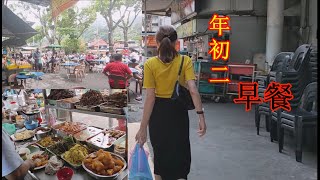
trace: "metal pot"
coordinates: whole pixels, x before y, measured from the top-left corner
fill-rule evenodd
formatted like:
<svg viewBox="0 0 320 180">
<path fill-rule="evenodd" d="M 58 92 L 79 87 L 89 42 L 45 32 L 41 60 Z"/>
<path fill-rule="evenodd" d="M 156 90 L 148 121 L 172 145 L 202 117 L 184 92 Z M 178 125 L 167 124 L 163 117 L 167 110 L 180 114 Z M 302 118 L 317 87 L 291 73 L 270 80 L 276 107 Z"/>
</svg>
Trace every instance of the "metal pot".
<svg viewBox="0 0 320 180">
<path fill-rule="evenodd" d="M 39 127 L 35 129 L 35 135 L 37 139 L 38 140 L 39 140 L 45 137 L 50 135 L 51 134 L 51 130 L 53 129 L 46 127 Z M 41 132 L 38 131 L 43 131 Z"/>
</svg>

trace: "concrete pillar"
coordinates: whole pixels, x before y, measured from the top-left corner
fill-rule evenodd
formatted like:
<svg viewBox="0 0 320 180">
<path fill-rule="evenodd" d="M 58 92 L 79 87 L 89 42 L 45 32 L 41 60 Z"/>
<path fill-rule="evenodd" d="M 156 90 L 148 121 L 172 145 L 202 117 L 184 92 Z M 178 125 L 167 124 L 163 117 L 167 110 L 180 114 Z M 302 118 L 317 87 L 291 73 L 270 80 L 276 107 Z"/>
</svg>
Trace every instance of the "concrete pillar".
<svg viewBox="0 0 320 180">
<path fill-rule="evenodd" d="M 268 0 L 267 18 L 267 22 L 266 53 L 266 60 L 269 66 L 271 66 L 276 55 L 281 52 L 282 44 L 283 32 L 283 28 L 284 14 L 283 16 L 284 8 L 284 0 Z"/>
</svg>

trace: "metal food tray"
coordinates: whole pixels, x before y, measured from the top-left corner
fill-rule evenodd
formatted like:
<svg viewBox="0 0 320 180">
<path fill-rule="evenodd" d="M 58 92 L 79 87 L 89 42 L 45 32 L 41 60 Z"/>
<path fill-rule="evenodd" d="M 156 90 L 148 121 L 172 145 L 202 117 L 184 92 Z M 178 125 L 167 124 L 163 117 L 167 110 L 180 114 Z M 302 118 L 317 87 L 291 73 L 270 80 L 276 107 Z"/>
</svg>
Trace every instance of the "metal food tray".
<svg viewBox="0 0 320 180">
<path fill-rule="evenodd" d="M 65 153 L 65 152 L 69 150 L 69 149 L 67 146 L 66 149 L 68 149 L 60 154 L 60 155 L 55 153 L 52 151 L 51 150 L 52 147 L 59 144 L 63 144 L 65 142 L 61 141 L 58 143 L 56 143 L 56 144 L 46 148 L 46 150 L 55 155 L 58 157 L 62 157 L 60 156 Z M 73 143 L 72 146 L 73 147 L 76 143 Z"/>
<path fill-rule="evenodd" d="M 73 109 L 75 108 L 75 104 L 79 102 L 79 98 L 78 97 L 74 97 L 72 98 L 68 98 L 59 100 L 58 99 L 56 103 L 58 107 L 66 109 Z"/>
<path fill-rule="evenodd" d="M 56 144 L 61 142 L 62 140 L 62 139 L 59 141 L 55 142 L 55 144 L 45 147 L 39 144 L 38 141 L 39 143 L 42 139 L 39 140 L 34 143 L 41 148 L 44 149 L 46 149 Z M 52 153 L 52 152 L 51 151 L 51 153 Z"/>
<path fill-rule="evenodd" d="M 62 158 L 60 159 L 62 159 L 71 166 L 75 169 L 77 169 L 81 168 L 82 164 L 82 163 L 78 165 L 76 164 L 74 164 L 65 159 L 64 156 L 65 152 L 63 153 L 62 153 L 60 157 Z M 76 145 L 77 144 L 78 144 L 83 147 L 87 149 L 89 155 L 90 153 L 90 149 L 87 148 L 87 147 L 80 143 L 75 143 L 72 147 Z"/>
<path fill-rule="evenodd" d="M 122 136 L 117 139 L 110 145 L 106 147 L 104 147 L 98 146 L 90 142 L 90 138 L 91 139 L 97 136 L 102 133 L 104 132 L 102 132 L 98 133 L 98 134 L 87 139 L 86 142 L 88 146 L 94 148 L 94 149 L 98 149 L 107 150 L 115 144 L 116 144 L 124 138 L 126 137 L 126 133 Z"/>
<path fill-rule="evenodd" d="M 64 124 L 68 122 L 64 122 L 53 126 L 52 130 L 53 130 L 54 133 L 61 137 L 69 136 L 77 133 L 87 128 L 85 124 L 81 123 L 78 124 L 81 124 L 83 126 L 79 131 L 72 133 L 67 133 L 63 131 L 58 129 L 59 127 L 64 125 Z"/>
<path fill-rule="evenodd" d="M 75 108 L 80 110 L 89 111 L 95 112 L 97 107 L 98 106 L 82 106 L 78 104 L 75 104 Z"/>
<path fill-rule="evenodd" d="M 121 173 L 127 168 L 127 163 L 124 158 L 120 156 L 117 154 L 110 152 L 111 156 L 116 157 L 116 158 L 121 160 L 124 164 L 123 168 L 117 173 L 113 175 L 109 176 L 100 175 L 93 172 L 87 168 L 84 164 L 84 162 L 82 162 L 82 166 L 87 173 L 92 177 L 96 179 L 116 179 L 120 174 Z M 94 153 L 96 153 L 95 151 Z M 92 152 L 91 154 L 93 154 Z M 90 157 L 90 154 L 89 155 Z"/>
<path fill-rule="evenodd" d="M 90 126 L 88 127 L 87 128 L 80 131 L 72 135 L 76 142 L 77 143 L 82 143 L 86 142 L 86 140 L 90 139 L 90 138 L 95 136 L 96 135 L 100 133 L 105 129 L 94 126 Z M 95 128 L 99 130 L 101 130 L 101 131 L 92 135 L 88 137 L 84 140 L 80 140 L 75 137 L 76 134 L 81 133 L 81 132 L 86 130 L 90 128 Z"/>
<path fill-rule="evenodd" d="M 98 106 L 101 113 L 102 112 L 115 114 L 124 115 L 125 113 L 124 109 L 122 108 L 108 106 L 104 105 L 107 103 L 104 103 Z"/>
</svg>

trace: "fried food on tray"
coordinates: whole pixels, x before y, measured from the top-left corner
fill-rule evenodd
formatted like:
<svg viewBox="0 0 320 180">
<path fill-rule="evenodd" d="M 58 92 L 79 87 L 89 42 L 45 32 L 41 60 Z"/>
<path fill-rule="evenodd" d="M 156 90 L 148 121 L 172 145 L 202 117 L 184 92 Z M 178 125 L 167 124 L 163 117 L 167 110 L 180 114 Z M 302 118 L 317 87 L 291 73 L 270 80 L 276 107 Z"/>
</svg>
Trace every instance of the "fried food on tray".
<svg viewBox="0 0 320 180">
<path fill-rule="evenodd" d="M 122 160 L 112 156 L 109 152 L 105 151 L 104 151 L 100 149 L 100 150 L 93 154 L 94 155 L 89 155 L 84 161 L 84 165 L 90 170 L 95 173 L 100 175 L 109 176 L 113 175 L 117 173 L 124 167 L 124 163 Z"/>
<path fill-rule="evenodd" d="M 47 154 L 43 155 L 39 154 L 35 154 L 37 155 L 32 156 L 32 160 L 35 162 L 35 166 L 38 167 L 46 165 L 48 162 L 48 156 Z"/>
<path fill-rule="evenodd" d="M 44 138 L 39 141 L 38 144 L 44 147 L 48 147 L 52 145 L 56 144 L 56 142 L 57 142 L 61 139 L 55 138 L 50 137 L 52 136 L 48 136 Z"/>
<path fill-rule="evenodd" d="M 58 124 L 58 127 L 56 129 L 60 130 L 68 134 L 74 134 L 80 131 L 84 128 L 84 125 L 80 123 L 77 123 L 68 122 L 64 123 L 64 124 L 60 126 Z"/>
<path fill-rule="evenodd" d="M 111 137 L 117 138 L 117 139 L 124 135 L 126 133 L 124 131 L 116 130 L 108 130 L 108 133 L 110 133 Z"/>
<path fill-rule="evenodd" d="M 88 154 L 88 150 L 85 147 L 78 144 L 77 144 L 70 149 L 70 150 L 65 152 L 64 155 L 64 159 L 73 164 L 78 165 L 80 164 L 80 166 L 82 162 Z"/>
</svg>

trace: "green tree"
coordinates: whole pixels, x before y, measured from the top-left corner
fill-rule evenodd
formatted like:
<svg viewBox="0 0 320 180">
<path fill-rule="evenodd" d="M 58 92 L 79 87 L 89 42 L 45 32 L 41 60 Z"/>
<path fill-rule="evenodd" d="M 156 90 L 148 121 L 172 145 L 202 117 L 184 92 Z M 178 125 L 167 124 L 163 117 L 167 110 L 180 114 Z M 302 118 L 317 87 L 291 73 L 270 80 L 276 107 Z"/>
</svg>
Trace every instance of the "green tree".
<svg viewBox="0 0 320 180">
<path fill-rule="evenodd" d="M 88 27 L 95 21 L 96 17 L 96 12 L 94 6 L 89 6 L 89 7 L 79 10 L 79 8 L 75 7 L 69 9 L 63 12 L 59 18 L 57 20 L 57 34 L 56 38 L 59 44 L 61 43 L 63 37 L 67 36 L 67 35 L 72 38 L 79 39 L 83 34 Z"/>
<path fill-rule="evenodd" d="M 122 5 L 124 5 L 124 2 L 127 0 L 100 0 L 96 1 L 96 10 L 103 16 L 107 23 L 108 29 L 108 37 L 109 51 L 111 52 L 115 51 L 113 49 L 113 33 L 114 31 L 118 26 L 121 21 L 124 17 L 125 14 L 122 14 L 118 20 L 114 21 L 114 19 L 113 15 L 118 12 L 119 12 Z M 125 12 L 128 8 L 129 7 L 125 7 Z"/>
<path fill-rule="evenodd" d="M 142 5 L 141 1 L 127 0 L 124 2 L 124 6 L 127 7 L 126 11 L 124 11 L 124 17 L 119 25 L 123 32 L 124 46 L 127 47 L 128 47 L 128 33 L 131 26 L 132 26 L 136 19 L 139 14 L 140 14 Z M 121 12 L 120 10 L 120 14 L 121 16 Z"/>
<path fill-rule="evenodd" d="M 80 39 L 67 37 L 62 40 L 62 45 L 64 50 L 66 54 L 69 54 L 75 52 L 79 52 L 81 44 Z"/>
<path fill-rule="evenodd" d="M 41 26 L 37 26 L 34 28 L 38 33 L 39 31 L 39 33 L 28 39 L 27 42 L 28 43 L 30 44 L 34 42 L 34 43 L 38 44 L 36 43 L 40 43 L 40 47 L 41 46 L 41 42 L 45 36 L 44 35 L 41 31 Z"/>
</svg>

